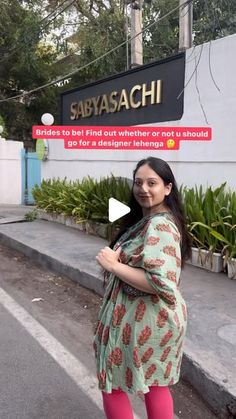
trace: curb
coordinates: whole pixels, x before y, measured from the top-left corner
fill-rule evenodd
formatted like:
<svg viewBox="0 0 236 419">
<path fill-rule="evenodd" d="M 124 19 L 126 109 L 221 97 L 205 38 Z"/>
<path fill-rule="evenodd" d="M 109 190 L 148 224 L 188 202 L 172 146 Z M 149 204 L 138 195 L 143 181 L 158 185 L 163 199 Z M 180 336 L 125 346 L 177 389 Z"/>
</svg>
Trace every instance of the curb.
<svg viewBox="0 0 236 419">
<path fill-rule="evenodd" d="M 58 273 L 66 276 L 80 285 L 93 291 L 97 293 L 98 295 L 103 296 L 103 292 L 104 292 L 102 280 L 84 271 L 80 271 L 79 269 L 65 264 L 57 259 L 50 256 L 30 247 L 17 240 L 11 238 L 4 234 L 5 233 L 0 232 L 0 244 L 1 244 L 14 249 L 22 253 L 41 266 L 42 266 Z"/>
<path fill-rule="evenodd" d="M 187 354 L 187 351 L 184 351 L 182 364 L 181 371 L 181 376 L 185 381 L 189 382 L 192 386 L 198 393 L 202 399 L 206 402 L 212 411 L 216 414 L 219 419 L 230 419 L 236 418 L 236 396 L 223 386 L 219 383 L 198 364 L 191 356 Z"/>
</svg>

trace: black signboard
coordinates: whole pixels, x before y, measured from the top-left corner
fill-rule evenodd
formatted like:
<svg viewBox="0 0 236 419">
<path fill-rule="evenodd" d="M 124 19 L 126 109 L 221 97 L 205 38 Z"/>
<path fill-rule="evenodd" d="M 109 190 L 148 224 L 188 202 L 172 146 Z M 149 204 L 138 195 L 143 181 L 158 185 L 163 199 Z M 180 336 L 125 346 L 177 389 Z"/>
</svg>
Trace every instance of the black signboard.
<svg viewBox="0 0 236 419">
<path fill-rule="evenodd" d="M 170 58 L 144 65 L 117 75 L 112 76 L 63 93 L 61 95 L 61 124 L 64 125 L 131 125 L 137 125 L 175 120 L 181 119 L 183 112 L 183 96 L 185 65 L 185 54 L 182 53 Z"/>
</svg>

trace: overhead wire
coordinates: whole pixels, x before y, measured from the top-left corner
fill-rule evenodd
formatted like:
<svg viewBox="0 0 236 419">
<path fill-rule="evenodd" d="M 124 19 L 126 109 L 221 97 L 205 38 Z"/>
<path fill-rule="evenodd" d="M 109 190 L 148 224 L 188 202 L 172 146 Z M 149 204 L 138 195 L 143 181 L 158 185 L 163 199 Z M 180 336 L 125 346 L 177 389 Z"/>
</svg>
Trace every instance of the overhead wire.
<svg viewBox="0 0 236 419">
<path fill-rule="evenodd" d="M 204 8 L 203 12 L 205 17 L 209 20 L 213 20 L 214 22 L 214 28 L 218 28 L 222 30 L 220 26 L 219 20 L 215 11 L 213 7 L 211 8 L 209 7 L 209 3 L 207 0 L 204 4 Z M 204 26 L 204 40 L 209 42 L 208 57 L 208 62 L 209 72 L 214 85 L 218 91 L 218 92 L 222 92 L 217 84 L 213 75 L 213 71 L 211 63 L 211 53 L 212 41 L 210 36 L 210 39 L 207 39 L 206 33 L 206 23 Z M 212 28 L 210 32 L 214 39 L 215 34 L 213 29 Z M 216 19 L 217 17 L 218 23 L 217 25 Z M 229 2 L 227 1 L 228 6 L 229 6 Z M 197 84 L 196 87 L 197 89 Z"/>
<path fill-rule="evenodd" d="M 195 85 L 198 96 L 198 100 L 204 117 L 206 124 L 209 125 L 209 121 L 208 121 L 206 113 L 201 99 L 201 96 L 198 84 L 198 66 L 196 64 L 196 56 L 195 59 L 195 73 L 194 71 L 195 77 Z M 203 50 L 204 44 L 202 44 L 201 55 Z M 200 61 L 201 60 L 199 60 L 198 65 Z M 201 56 L 200 57 L 201 59 Z"/>
<path fill-rule="evenodd" d="M 55 15 L 52 20 L 47 23 L 46 24 L 41 30 L 45 29 L 48 25 L 52 23 L 52 21 L 53 21 L 67 9 L 73 5 L 76 1 L 77 0 L 72 0 L 69 4 L 64 7 L 64 9 L 62 9 L 57 15 L 56 13 L 56 17 Z M 68 1 L 66 0 L 61 4 L 63 4 Z"/>
<path fill-rule="evenodd" d="M 214 79 L 211 63 L 211 47 L 212 43 L 210 40 L 209 47 L 208 62 L 209 69 L 212 80 L 216 88 L 220 93 L 221 91 L 215 80 L 215 77 Z"/>
<path fill-rule="evenodd" d="M 140 32 L 119 44 L 93 60 L 88 63 L 83 65 L 80 67 L 61 77 L 51 81 L 45 84 L 33 89 L 14 96 L 3 99 L 0 100 L 0 103 L 6 102 L 26 96 L 39 91 L 56 84 L 64 80 L 69 78 L 78 72 L 86 68 L 104 58 L 120 48 L 125 45 L 133 39 L 145 32 L 150 28 L 164 19 L 173 13 L 181 7 L 183 7 L 188 4 L 194 2 L 194 0 L 186 0 L 181 6 L 179 5 L 174 8 L 156 20 L 156 21 L 149 24 L 144 28 Z"/>
<path fill-rule="evenodd" d="M 191 75 L 189 79 L 182 90 L 177 97 L 177 99 L 179 99 L 188 85 L 192 79 L 200 63 L 201 58 L 203 49 L 203 45 L 205 44 L 202 44 L 201 47 L 199 57 L 197 62 L 195 66 L 195 68 Z"/>
<path fill-rule="evenodd" d="M 55 9 L 46 16 L 43 18 L 42 19 L 39 23 L 40 24 L 45 20 L 46 20 L 54 14 L 56 10 L 63 6 L 64 4 L 68 2 L 68 0 L 64 0 L 63 2 L 58 5 Z"/>
</svg>

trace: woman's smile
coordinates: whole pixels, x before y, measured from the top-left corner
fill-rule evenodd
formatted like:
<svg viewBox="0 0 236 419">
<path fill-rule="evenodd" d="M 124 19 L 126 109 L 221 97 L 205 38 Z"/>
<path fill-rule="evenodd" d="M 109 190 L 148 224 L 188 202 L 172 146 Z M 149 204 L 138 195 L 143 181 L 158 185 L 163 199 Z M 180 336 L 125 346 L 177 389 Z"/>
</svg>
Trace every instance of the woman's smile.
<svg viewBox="0 0 236 419">
<path fill-rule="evenodd" d="M 142 195 L 138 195 L 140 197 L 138 198 L 144 199 L 148 199 L 152 197 L 150 196 Z"/>
</svg>

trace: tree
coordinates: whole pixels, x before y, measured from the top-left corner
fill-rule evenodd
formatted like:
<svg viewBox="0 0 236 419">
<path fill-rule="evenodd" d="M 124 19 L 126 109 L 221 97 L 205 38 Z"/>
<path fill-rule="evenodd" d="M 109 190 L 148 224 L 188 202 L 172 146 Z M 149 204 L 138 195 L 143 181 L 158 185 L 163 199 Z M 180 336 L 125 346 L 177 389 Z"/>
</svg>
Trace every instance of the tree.
<svg viewBox="0 0 236 419">
<path fill-rule="evenodd" d="M 232 34 L 236 32 L 236 0 L 193 0 L 193 44 L 197 45 Z M 144 35 L 144 61 L 148 62 L 154 59 L 158 59 L 170 56 L 178 52 L 179 38 L 179 10 L 176 11 L 149 29 Z M 167 2 L 164 0 L 153 0 L 148 4 L 144 4 L 144 26 L 149 24 L 159 17 L 163 16 L 179 4 L 179 0 L 170 0 Z"/>
<path fill-rule="evenodd" d="M 194 44 L 196 45 L 204 43 L 215 39 L 220 38 L 236 33 L 236 4 L 235 0 L 195 0 L 193 9 L 194 13 Z"/>
<path fill-rule="evenodd" d="M 130 12 L 126 17 L 126 6 L 129 1 L 123 0 L 116 1 L 112 0 L 76 0 L 76 6 L 79 19 L 78 34 L 78 44 L 80 64 L 83 65 L 89 63 L 113 48 L 115 52 L 96 62 L 74 76 L 71 85 L 80 85 L 99 78 L 122 71 L 126 69 L 126 45 L 116 49 L 117 45 L 125 41 L 127 36 L 127 19 L 129 27 Z M 178 53 L 179 43 L 179 0 L 152 0 L 143 2 L 143 28 L 151 24 L 150 28 L 143 33 L 143 40 L 144 64 L 154 60 L 165 58 Z M 193 26 L 193 36 L 195 45 L 234 33 L 236 29 L 236 0 L 193 0 L 194 19 Z M 163 18 L 169 12 L 175 8 L 174 12 Z"/>
<path fill-rule="evenodd" d="M 76 5 L 79 21 L 79 26 L 77 42 L 79 53 L 79 58 L 80 66 L 83 66 L 95 60 L 100 56 L 116 47 L 115 51 L 89 66 L 82 71 L 73 76 L 72 81 L 73 85 L 83 84 L 106 76 L 124 71 L 126 68 L 126 47 L 125 43 L 126 37 L 126 19 L 125 12 L 126 6 L 125 1 L 121 0 L 117 1 L 111 0 L 107 1 L 97 0 L 88 2 L 84 1 L 77 1 Z M 117 49 L 116 46 L 124 42 L 124 45 Z"/>
<path fill-rule="evenodd" d="M 149 28 L 144 34 L 143 38 L 144 46 L 144 64 L 154 60 L 165 58 L 174 54 L 178 53 L 178 47 L 179 39 L 178 41 L 179 29 L 179 11 L 178 9 L 167 17 L 163 18 L 165 15 L 178 6 L 178 2 L 175 0 L 170 0 L 167 2 L 164 0 L 152 0 L 150 4 L 144 4 L 144 11 L 143 26 L 145 27 L 155 22 L 157 22 Z M 159 23 L 158 18 L 162 18 Z"/>
<path fill-rule="evenodd" d="M 44 37 L 47 32 L 47 28 L 39 13 L 30 9 L 24 8 L 21 1 L 10 0 L 2 3 L 0 22 L 0 99 L 8 98 L 17 95 L 21 94 L 39 86 L 58 76 L 63 69 L 59 69 L 54 64 L 57 54 L 52 45 L 45 44 Z M 20 100 L 18 99 L 0 103 L 0 112 L 5 121 L 8 132 L 11 139 L 23 140 L 31 138 L 31 126 L 40 122 L 40 113 L 49 112 L 55 113 L 57 106 L 58 89 L 54 87 L 29 96 L 23 96 Z"/>
</svg>

